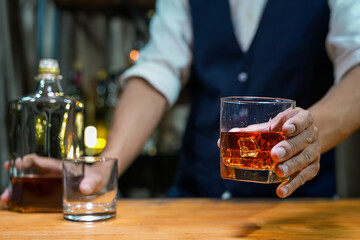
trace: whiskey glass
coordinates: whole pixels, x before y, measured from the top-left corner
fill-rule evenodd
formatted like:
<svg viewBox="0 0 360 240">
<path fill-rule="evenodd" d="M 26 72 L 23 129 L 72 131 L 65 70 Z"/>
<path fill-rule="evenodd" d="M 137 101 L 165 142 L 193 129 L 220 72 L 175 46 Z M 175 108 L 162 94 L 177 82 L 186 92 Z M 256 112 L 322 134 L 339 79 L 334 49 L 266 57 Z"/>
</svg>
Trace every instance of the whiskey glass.
<svg viewBox="0 0 360 240">
<path fill-rule="evenodd" d="M 277 98 L 255 97 L 225 97 L 221 98 L 220 121 L 220 169 L 221 177 L 225 179 L 263 183 L 276 183 L 288 180 L 288 177 L 280 177 L 275 174 L 275 165 L 270 155 L 271 149 L 279 142 L 286 139 L 282 131 L 282 126 L 291 114 L 287 114 L 294 109 L 296 104 L 294 100 Z"/>
<path fill-rule="evenodd" d="M 85 156 L 72 159 L 63 159 L 63 212 L 64 218 L 68 220 L 89 222 L 109 219 L 116 216 L 117 186 L 118 188 L 117 159 L 113 158 L 97 157 Z M 91 181 L 91 185 L 95 186 L 92 192 L 88 194 L 84 194 L 79 188 L 83 181 Z"/>
</svg>

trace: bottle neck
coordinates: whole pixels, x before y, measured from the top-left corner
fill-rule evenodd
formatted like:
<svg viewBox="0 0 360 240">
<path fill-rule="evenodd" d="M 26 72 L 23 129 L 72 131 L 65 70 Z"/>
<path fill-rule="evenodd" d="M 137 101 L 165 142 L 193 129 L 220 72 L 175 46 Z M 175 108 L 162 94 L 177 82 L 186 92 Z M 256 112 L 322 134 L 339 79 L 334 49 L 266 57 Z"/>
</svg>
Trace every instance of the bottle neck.
<svg viewBox="0 0 360 240">
<path fill-rule="evenodd" d="M 57 79 L 56 75 L 52 74 L 50 74 L 54 76 L 50 76 L 43 77 L 42 75 L 39 81 L 38 79 L 38 83 L 36 88 L 36 92 L 41 95 L 52 96 L 56 96 L 63 95 L 63 92 L 60 81 Z"/>
</svg>

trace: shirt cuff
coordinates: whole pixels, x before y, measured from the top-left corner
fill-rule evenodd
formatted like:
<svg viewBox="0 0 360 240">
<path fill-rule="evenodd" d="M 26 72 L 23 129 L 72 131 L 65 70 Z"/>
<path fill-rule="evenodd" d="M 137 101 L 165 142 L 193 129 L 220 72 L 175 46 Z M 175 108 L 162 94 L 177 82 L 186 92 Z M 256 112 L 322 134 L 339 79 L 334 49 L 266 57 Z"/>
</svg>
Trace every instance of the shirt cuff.
<svg viewBox="0 0 360 240">
<path fill-rule="evenodd" d="M 336 59 L 335 68 L 335 83 L 338 83 L 345 74 L 354 67 L 360 64 L 360 49 L 358 49 L 353 51 L 349 54 L 340 59 Z"/>
<path fill-rule="evenodd" d="M 136 64 L 132 67 L 125 71 L 120 77 L 119 81 L 122 88 L 130 78 L 136 77 L 140 77 L 144 79 L 167 99 L 168 105 L 169 107 L 173 106 L 178 98 L 180 92 L 181 86 L 180 80 L 176 75 L 161 64 L 152 62 L 143 62 Z"/>
</svg>

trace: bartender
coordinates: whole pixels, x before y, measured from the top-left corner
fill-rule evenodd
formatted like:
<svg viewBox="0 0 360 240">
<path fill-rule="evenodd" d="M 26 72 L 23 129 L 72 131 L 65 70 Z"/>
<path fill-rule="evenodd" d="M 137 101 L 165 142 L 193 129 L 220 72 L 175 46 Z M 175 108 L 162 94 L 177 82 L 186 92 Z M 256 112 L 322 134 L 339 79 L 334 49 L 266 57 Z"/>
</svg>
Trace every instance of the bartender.
<svg viewBox="0 0 360 240">
<path fill-rule="evenodd" d="M 335 163 L 332 148 L 342 141 L 360 126 L 360 66 L 360 2 L 355 0 L 340 1 L 312 0 L 231 0 L 227 1 L 207 0 L 157 0 L 156 13 L 150 25 L 150 39 L 135 65 L 123 74 L 120 81 L 124 89 L 116 107 L 108 142 L 103 155 L 119 158 L 119 174 L 123 173 L 136 157 L 166 110 L 176 102 L 179 93 L 185 84 L 190 84 L 192 96 L 191 110 L 181 152 L 179 168 L 175 182 L 168 195 L 174 197 L 252 197 L 290 196 L 330 197 L 335 194 Z M 276 173 L 280 176 L 290 176 L 290 180 L 279 185 L 266 185 L 225 180 L 221 179 L 219 171 L 219 150 L 216 143 L 219 137 L 219 120 L 220 98 L 226 96 L 264 96 L 294 99 L 299 107 L 294 110 L 294 114 L 283 124 L 283 130 L 288 139 L 277 144 L 271 151 L 272 158 L 277 162 Z M 85 179 L 80 187 L 84 193 L 90 193 L 96 184 L 90 179 Z M 2 197 L 3 202 L 8 200 L 7 190 Z"/>
<path fill-rule="evenodd" d="M 168 196 L 181 197 L 265 197 L 274 196 L 287 197 L 307 181 L 317 176 L 295 192 L 293 196 L 329 197 L 335 195 L 335 165 L 333 151 L 328 151 L 348 136 L 360 125 L 359 105 L 360 96 L 360 71 L 358 66 L 360 59 L 360 1 L 288 0 L 240 0 L 219 1 L 197 0 L 158 0 L 157 11 L 150 25 L 151 37 L 147 45 L 140 53 L 140 58 L 135 65 L 123 74 L 121 81 L 125 88 L 116 109 L 108 142 L 103 154 L 119 157 L 119 169 L 122 173 L 132 161 L 159 121 L 163 112 L 174 104 L 184 84 L 191 84 L 192 106 L 183 143 L 177 177 Z M 219 120 L 220 98 L 226 96 L 265 96 L 295 99 L 298 106 L 293 117 L 285 123 L 283 129 L 289 139 L 278 144 L 271 152 L 274 160 L 279 162 L 275 172 L 281 176 L 291 176 L 291 180 L 279 186 L 229 181 L 221 179 L 219 172 L 219 150 L 216 144 L 219 137 Z M 321 156 L 321 168 L 319 172 L 320 153 L 328 152 Z"/>
</svg>

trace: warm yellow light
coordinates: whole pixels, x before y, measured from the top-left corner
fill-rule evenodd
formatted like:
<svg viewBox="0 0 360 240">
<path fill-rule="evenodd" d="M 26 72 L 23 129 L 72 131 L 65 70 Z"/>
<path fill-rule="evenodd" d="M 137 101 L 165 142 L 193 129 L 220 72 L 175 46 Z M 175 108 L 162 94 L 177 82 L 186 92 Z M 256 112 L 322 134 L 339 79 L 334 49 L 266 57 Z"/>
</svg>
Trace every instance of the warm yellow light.
<svg viewBox="0 0 360 240">
<path fill-rule="evenodd" d="M 66 156 L 67 156 L 67 158 L 71 159 L 75 157 L 74 154 L 74 149 L 73 145 L 71 145 L 68 150 L 68 152 Z"/>
<path fill-rule="evenodd" d="M 106 145 L 106 141 L 107 142 L 105 138 L 97 138 L 97 142 L 95 148 L 97 148 L 101 149 L 105 148 Z"/>
<path fill-rule="evenodd" d="M 85 128 L 85 132 L 84 136 L 85 140 L 85 146 L 89 148 L 94 148 L 97 144 L 97 129 L 93 126 L 89 126 Z"/>
<path fill-rule="evenodd" d="M 134 63 L 140 56 L 139 51 L 136 50 L 132 50 L 129 55 L 130 61 L 131 59 Z"/>
</svg>

